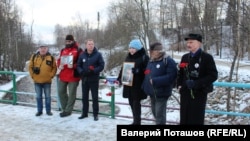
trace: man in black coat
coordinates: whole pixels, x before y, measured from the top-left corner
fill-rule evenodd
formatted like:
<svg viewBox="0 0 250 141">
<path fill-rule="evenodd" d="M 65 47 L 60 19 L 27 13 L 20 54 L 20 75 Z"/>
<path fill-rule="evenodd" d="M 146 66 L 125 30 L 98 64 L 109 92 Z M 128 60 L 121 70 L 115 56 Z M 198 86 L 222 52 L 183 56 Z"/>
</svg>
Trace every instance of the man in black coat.
<svg viewBox="0 0 250 141">
<path fill-rule="evenodd" d="M 82 102 L 83 106 L 82 107 L 82 113 L 79 119 L 83 119 L 88 117 L 89 109 L 89 91 L 91 91 L 92 99 L 92 105 L 93 111 L 94 121 L 98 121 L 99 107 L 98 93 L 99 87 L 99 76 L 101 71 L 103 71 L 105 64 L 102 54 L 100 53 L 94 45 L 94 40 L 92 39 L 87 39 L 86 43 L 85 41 L 86 48 L 82 54 L 79 57 L 77 61 L 77 71 L 81 74 L 82 86 Z"/>
<path fill-rule="evenodd" d="M 179 89 L 180 97 L 180 125 L 203 125 L 204 123 L 205 110 L 206 106 L 207 96 L 208 93 L 213 91 L 213 82 L 217 80 L 218 76 L 218 72 L 213 57 L 209 54 L 205 52 L 201 49 L 202 43 L 202 37 L 200 34 L 196 34 L 190 33 L 185 39 L 187 44 L 187 48 L 190 52 L 183 55 L 180 62 L 177 83 L 177 88 Z"/>
</svg>

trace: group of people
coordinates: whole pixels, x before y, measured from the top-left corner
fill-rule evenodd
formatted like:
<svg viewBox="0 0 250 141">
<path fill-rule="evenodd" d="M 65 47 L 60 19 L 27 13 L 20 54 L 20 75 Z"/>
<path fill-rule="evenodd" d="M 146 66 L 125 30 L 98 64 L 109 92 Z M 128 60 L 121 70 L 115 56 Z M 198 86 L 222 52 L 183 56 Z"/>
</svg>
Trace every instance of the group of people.
<svg viewBox="0 0 250 141">
<path fill-rule="evenodd" d="M 204 123 L 206 102 L 208 93 L 213 91 L 213 82 L 217 80 L 218 76 L 218 73 L 215 62 L 212 56 L 202 50 L 202 35 L 191 33 L 185 38 L 187 50 L 190 51 L 182 56 L 180 63 L 176 63 L 174 59 L 167 55 L 161 42 L 155 42 L 149 45 L 149 57 L 147 54 L 140 41 L 137 39 L 132 40 L 129 44 L 129 50 L 124 62 L 133 62 L 134 66 L 130 69 L 133 74 L 132 86 L 124 84 L 123 89 L 123 97 L 127 98 L 132 111 L 133 119 L 132 125 L 141 125 L 141 100 L 146 99 L 149 95 L 151 102 L 151 108 L 152 114 L 155 119 L 155 125 L 166 125 L 166 108 L 167 102 L 172 93 L 173 88 L 177 88 L 180 94 L 180 125 L 203 125 Z M 122 85 L 123 77 L 127 71 L 122 71 L 124 66 L 123 65 L 117 79 Z"/>
<path fill-rule="evenodd" d="M 94 120 L 97 121 L 98 119 L 99 108 L 98 97 L 99 78 L 100 72 L 104 69 L 105 63 L 102 55 L 97 49 L 94 45 L 94 39 L 87 39 L 85 43 L 86 48 L 83 50 L 75 40 L 73 35 L 67 35 L 65 39 L 65 47 L 61 51 L 59 56 L 57 60 L 48 52 L 48 46 L 40 46 L 35 58 L 33 59 L 34 54 L 30 59 L 29 68 L 29 72 L 31 77 L 34 81 L 37 103 L 37 111 L 36 116 L 41 116 L 43 113 L 43 91 L 45 94 L 45 103 L 46 111 L 48 115 L 52 115 L 51 108 L 51 84 L 53 77 L 57 74 L 59 79 L 58 84 L 58 91 L 61 109 L 60 117 L 66 117 L 71 115 L 75 104 L 77 90 L 80 80 L 82 81 L 82 115 L 78 118 L 81 119 L 88 117 L 89 107 L 89 91 L 91 91 L 92 96 L 93 108 L 93 112 Z M 39 69 L 39 73 L 35 73 L 35 69 Z"/>
<path fill-rule="evenodd" d="M 190 33 L 185 39 L 187 48 L 189 52 L 183 55 L 180 62 L 176 63 L 174 59 L 167 55 L 161 42 L 155 42 L 149 45 L 149 55 L 139 39 L 132 39 L 128 46 L 129 48 L 124 62 L 132 64 L 128 70 L 128 66 L 123 65 L 118 75 L 117 81 L 123 84 L 123 97 L 128 98 L 128 102 L 131 108 L 133 117 L 133 121 L 131 125 L 141 125 L 141 101 L 150 96 L 152 116 L 154 116 L 156 125 L 166 125 L 166 110 L 167 102 L 172 93 L 173 88 L 177 88 L 180 94 L 180 125 L 204 125 L 205 110 L 208 93 L 213 91 L 213 83 L 218 77 L 218 73 L 214 59 L 211 55 L 202 50 L 202 35 Z M 59 83 L 58 91 L 62 110 L 60 117 L 70 116 L 73 110 L 76 97 L 76 92 L 80 79 L 82 83 L 82 113 L 79 119 L 88 118 L 89 108 L 89 91 L 91 91 L 92 97 L 92 104 L 94 120 L 98 121 L 99 105 L 98 100 L 99 78 L 100 72 L 104 69 L 105 63 L 102 55 L 95 46 L 92 39 L 86 40 L 85 44 L 86 48 L 82 50 L 72 35 L 67 35 L 65 41 L 65 48 L 62 49 L 59 57 L 56 61 L 48 51 L 48 46 L 41 46 L 34 60 L 34 55 L 30 58 L 29 71 L 31 76 L 34 81 L 37 101 L 37 111 L 36 116 L 42 115 L 43 111 L 43 101 L 42 94 L 45 93 L 45 99 L 46 113 L 52 116 L 51 107 L 51 99 L 50 92 L 52 79 L 58 71 Z M 129 78 L 132 83 L 122 83 Z M 37 68 L 40 72 L 35 72 Z M 128 72 L 133 75 L 127 75 Z"/>
</svg>

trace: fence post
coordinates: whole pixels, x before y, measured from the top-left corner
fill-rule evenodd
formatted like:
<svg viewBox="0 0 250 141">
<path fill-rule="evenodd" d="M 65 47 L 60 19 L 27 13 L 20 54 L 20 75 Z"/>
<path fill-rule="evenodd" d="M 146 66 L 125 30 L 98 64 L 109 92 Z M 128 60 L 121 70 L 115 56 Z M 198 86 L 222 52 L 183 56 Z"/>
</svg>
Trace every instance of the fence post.
<svg viewBox="0 0 250 141">
<path fill-rule="evenodd" d="M 112 92 L 111 99 L 111 118 L 113 118 L 114 120 L 115 116 L 115 87 L 113 86 L 111 86 L 111 94 Z"/>
<path fill-rule="evenodd" d="M 17 86 L 16 85 L 16 76 L 12 71 L 12 78 L 13 84 L 13 88 L 12 92 L 13 100 L 12 104 L 15 105 L 16 105 L 17 101 L 17 97 L 16 90 Z"/>
</svg>

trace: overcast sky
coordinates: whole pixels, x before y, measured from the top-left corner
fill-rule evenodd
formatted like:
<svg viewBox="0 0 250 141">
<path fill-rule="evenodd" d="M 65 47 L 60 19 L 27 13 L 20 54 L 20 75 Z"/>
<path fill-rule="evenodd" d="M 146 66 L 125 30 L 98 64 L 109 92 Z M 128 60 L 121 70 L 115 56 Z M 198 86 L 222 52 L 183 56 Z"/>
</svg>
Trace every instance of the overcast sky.
<svg viewBox="0 0 250 141">
<path fill-rule="evenodd" d="M 100 12 L 100 18 L 101 16 L 100 24 L 105 23 L 106 19 L 107 6 L 114 0 L 16 0 L 16 3 L 22 12 L 22 18 L 25 23 L 29 25 L 29 29 L 33 20 L 33 28 L 35 36 L 36 41 L 40 40 L 46 42 L 52 43 L 54 39 L 53 38 L 54 26 L 57 24 L 64 25 L 69 25 L 74 20 L 76 16 L 80 15 L 83 21 L 88 20 L 94 26 L 97 22 L 97 12 Z"/>
</svg>

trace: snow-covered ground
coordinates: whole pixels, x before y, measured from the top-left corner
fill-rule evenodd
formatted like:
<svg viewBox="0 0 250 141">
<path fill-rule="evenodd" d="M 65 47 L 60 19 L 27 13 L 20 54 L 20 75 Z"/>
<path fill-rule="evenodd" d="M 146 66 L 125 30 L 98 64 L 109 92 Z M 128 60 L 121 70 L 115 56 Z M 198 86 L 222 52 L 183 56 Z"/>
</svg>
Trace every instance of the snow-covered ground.
<svg viewBox="0 0 250 141">
<path fill-rule="evenodd" d="M 31 107 L 15 105 L 15 106 L 8 104 L 0 104 L 0 114 L 1 112 L 0 121 L 0 140 L 3 141 L 116 141 L 116 125 L 125 125 L 130 124 L 130 121 L 122 119 L 112 119 L 108 117 L 104 116 L 100 116 L 98 121 L 94 121 L 92 116 L 87 117 L 89 118 L 78 120 L 79 114 L 75 113 L 68 117 L 63 118 L 59 117 L 59 111 L 52 111 L 54 116 L 49 116 L 45 114 L 39 117 L 35 117 L 34 114 L 35 109 Z"/>
</svg>

